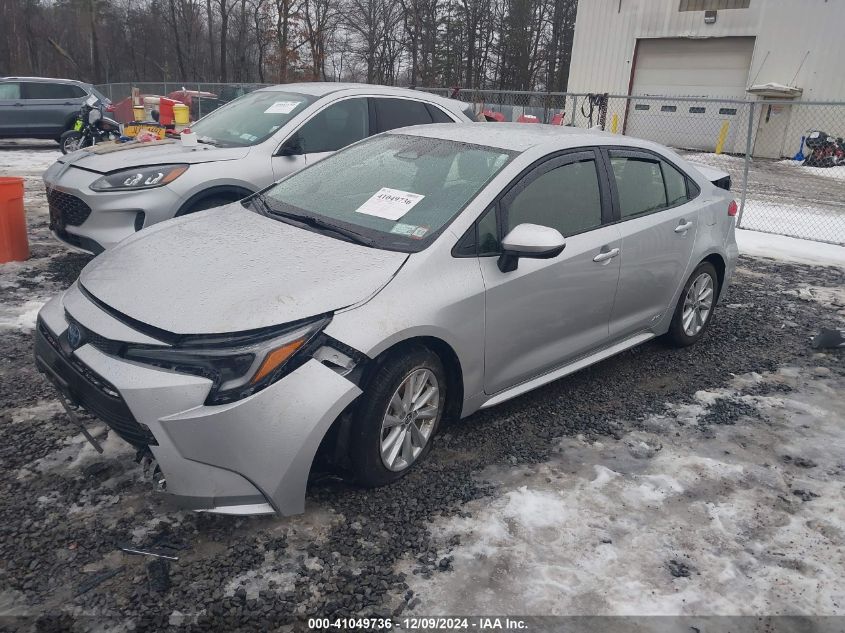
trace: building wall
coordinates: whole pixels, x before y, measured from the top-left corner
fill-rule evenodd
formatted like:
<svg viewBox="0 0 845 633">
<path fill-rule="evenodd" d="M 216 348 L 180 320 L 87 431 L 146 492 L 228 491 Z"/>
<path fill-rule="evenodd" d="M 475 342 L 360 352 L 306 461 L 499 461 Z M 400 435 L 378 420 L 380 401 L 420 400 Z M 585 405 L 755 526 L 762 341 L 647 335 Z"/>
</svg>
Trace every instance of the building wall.
<svg viewBox="0 0 845 633">
<path fill-rule="evenodd" d="M 845 101 L 845 38 L 842 34 L 845 23 L 845 0 L 750 0 L 750 8 L 718 10 L 716 24 L 704 24 L 704 11 L 679 11 L 680 0 L 579 0 L 568 88 L 569 92 L 608 92 L 612 94 L 629 94 L 637 40 L 648 38 L 686 38 L 752 36 L 755 41 L 747 86 L 772 82 L 803 88 L 803 94 L 794 104 L 803 101 Z M 768 157 L 791 156 L 797 151 L 801 135 L 812 129 L 821 129 L 836 136 L 845 136 L 845 107 L 811 106 L 780 107 L 757 106 L 752 131 L 755 155 Z M 744 152 L 748 120 L 746 116 L 732 124 L 726 151 Z M 610 103 L 622 126 L 627 113 L 624 103 Z"/>
<path fill-rule="evenodd" d="M 703 11 L 678 11 L 680 0 L 579 0 L 568 89 L 572 92 L 595 92 L 628 93 L 635 47 L 637 38 L 754 36 L 756 40 L 748 84 L 774 82 L 804 88 L 802 100 L 845 101 L 845 71 L 841 68 L 845 57 L 845 38 L 842 33 L 845 22 L 845 0 L 751 0 L 749 9 L 719 10 L 715 25 L 705 24 Z"/>
</svg>

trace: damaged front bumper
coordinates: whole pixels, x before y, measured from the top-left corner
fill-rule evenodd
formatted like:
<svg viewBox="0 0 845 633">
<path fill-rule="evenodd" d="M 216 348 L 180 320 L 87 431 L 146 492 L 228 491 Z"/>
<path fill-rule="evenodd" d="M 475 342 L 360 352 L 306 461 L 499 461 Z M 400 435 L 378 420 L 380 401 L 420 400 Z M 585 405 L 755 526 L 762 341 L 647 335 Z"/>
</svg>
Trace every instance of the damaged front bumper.
<svg viewBox="0 0 845 633">
<path fill-rule="evenodd" d="M 284 516 L 303 512 L 305 491 L 312 462 L 322 439 L 337 417 L 362 391 L 329 364 L 311 358 L 276 383 L 244 399 L 221 405 L 208 406 L 204 403 L 213 383 L 208 379 L 152 367 L 120 358 L 89 341 L 73 351 L 67 343 L 68 317 L 101 336 L 130 342 L 144 336 L 88 302 L 74 285 L 64 296 L 55 298 L 41 310 L 36 335 L 36 364 L 65 396 L 101 419 L 117 434 L 141 450 L 149 450 L 164 475 L 167 496 L 180 507 L 232 514 L 276 513 Z"/>
</svg>

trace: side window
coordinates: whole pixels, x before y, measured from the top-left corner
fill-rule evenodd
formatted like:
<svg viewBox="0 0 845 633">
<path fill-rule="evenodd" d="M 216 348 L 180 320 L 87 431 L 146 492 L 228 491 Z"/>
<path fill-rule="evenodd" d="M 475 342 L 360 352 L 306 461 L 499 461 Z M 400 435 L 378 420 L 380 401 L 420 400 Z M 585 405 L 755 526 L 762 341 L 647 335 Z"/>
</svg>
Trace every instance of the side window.
<svg viewBox="0 0 845 633">
<path fill-rule="evenodd" d="M 687 179 L 684 175 L 671 165 L 661 160 L 661 167 L 666 188 L 668 206 L 672 207 L 677 205 L 682 204 L 688 200 Z"/>
<path fill-rule="evenodd" d="M 23 89 L 24 93 L 24 98 L 29 99 L 76 99 L 86 94 L 80 87 L 68 84 L 52 83 L 26 82 Z"/>
<path fill-rule="evenodd" d="M 498 254 L 500 247 L 498 238 L 497 219 L 496 207 L 494 206 L 485 213 L 477 222 L 477 255 L 482 256 L 494 254 Z"/>
<path fill-rule="evenodd" d="M 504 205 L 507 221 L 506 232 L 523 222 L 556 228 L 565 236 L 571 235 L 601 226 L 601 198 L 596 161 L 591 158 L 568 163 L 552 169 L 537 177 L 519 191 Z"/>
<path fill-rule="evenodd" d="M 369 117 L 366 98 L 344 100 L 325 108 L 302 126 L 297 133 L 304 154 L 336 151 L 369 135 L 368 125 Z"/>
<path fill-rule="evenodd" d="M 611 163 L 617 188 L 622 220 L 668 207 L 667 196 L 659 159 L 618 155 L 611 151 Z"/>
<path fill-rule="evenodd" d="M 20 84 L 11 82 L 0 83 L 0 100 L 16 100 L 21 98 Z"/>
<path fill-rule="evenodd" d="M 432 123 L 432 118 L 425 104 L 421 102 L 407 99 L 375 98 L 374 100 L 379 133 L 401 127 Z"/>
<path fill-rule="evenodd" d="M 425 104 L 433 123 L 453 123 L 454 121 L 442 110 L 438 107 L 431 104 Z"/>
</svg>

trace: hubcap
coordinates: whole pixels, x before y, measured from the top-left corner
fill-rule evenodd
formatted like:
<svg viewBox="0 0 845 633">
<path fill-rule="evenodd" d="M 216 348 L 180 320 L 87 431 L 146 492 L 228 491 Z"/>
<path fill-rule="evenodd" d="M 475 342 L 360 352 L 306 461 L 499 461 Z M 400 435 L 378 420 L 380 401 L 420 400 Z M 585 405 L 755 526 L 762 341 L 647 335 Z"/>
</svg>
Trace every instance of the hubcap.
<svg viewBox="0 0 845 633">
<path fill-rule="evenodd" d="M 73 139 L 65 141 L 65 148 L 70 152 L 76 151 L 76 150 L 80 149 L 82 142 L 82 137 Z"/>
<path fill-rule="evenodd" d="M 682 323 L 686 336 L 696 336 L 706 324 L 712 310 L 714 295 L 714 285 L 711 276 L 706 273 L 702 273 L 695 280 L 690 287 L 685 297 L 682 316 Z"/>
<path fill-rule="evenodd" d="M 403 380 L 389 402 L 382 424 L 380 438 L 380 452 L 382 461 L 385 467 L 394 472 L 402 471 L 412 465 L 429 441 L 439 413 L 439 384 L 433 372 L 424 368 L 413 371 Z"/>
</svg>

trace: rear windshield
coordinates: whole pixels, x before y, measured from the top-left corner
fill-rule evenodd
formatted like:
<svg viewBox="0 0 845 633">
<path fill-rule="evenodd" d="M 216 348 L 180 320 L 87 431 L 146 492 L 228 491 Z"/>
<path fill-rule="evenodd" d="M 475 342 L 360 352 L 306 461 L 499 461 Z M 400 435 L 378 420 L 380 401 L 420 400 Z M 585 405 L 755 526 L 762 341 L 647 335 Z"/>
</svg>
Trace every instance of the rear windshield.
<svg viewBox="0 0 845 633">
<path fill-rule="evenodd" d="M 190 127 L 196 133 L 200 141 L 228 147 L 253 145 L 263 142 L 314 101 L 314 96 L 278 91 L 257 91 L 242 96 L 208 114 Z"/>
<path fill-rule="evenodd" d="M 484 187 L 511 160 L 511 153 L 501 149 L 435 138 L 387 134 L 362 141 L 290 176 L 265 192 L 265 200 L 281 212 L 309 215 L 367 236 L 376 247 L 411 252 L 422 250 Z"/>
</svg>

